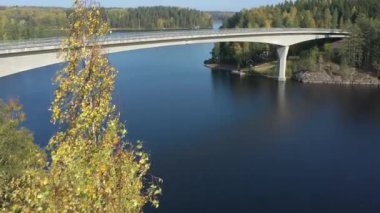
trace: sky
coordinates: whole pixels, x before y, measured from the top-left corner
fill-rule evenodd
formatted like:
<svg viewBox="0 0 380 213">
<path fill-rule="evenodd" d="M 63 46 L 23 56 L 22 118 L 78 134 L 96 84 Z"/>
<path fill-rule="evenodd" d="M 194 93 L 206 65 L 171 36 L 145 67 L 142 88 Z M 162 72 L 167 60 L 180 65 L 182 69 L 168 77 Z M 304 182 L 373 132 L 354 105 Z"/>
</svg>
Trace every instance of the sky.
<svg viewBox="0 0 380 213">
<path fill-rule="evenodd" d="M 239 11 L 242 9 L 255 7 L 270 4 L 276 4 L 285 0 L 97 0 L 102 6 L 107 7 L 127 7 L 150 6 L 156 6 L 160 5 L 167 6 L 175 6 L 193 8 L 201 10 L 216 11 L 216 10 L 223 11 Z M 5 6 L 17 5 L 20 6 L 47 6 L 70 7 L 72 4 L 73 0 L 0 0 L 0 5 Z"/>
</svg>

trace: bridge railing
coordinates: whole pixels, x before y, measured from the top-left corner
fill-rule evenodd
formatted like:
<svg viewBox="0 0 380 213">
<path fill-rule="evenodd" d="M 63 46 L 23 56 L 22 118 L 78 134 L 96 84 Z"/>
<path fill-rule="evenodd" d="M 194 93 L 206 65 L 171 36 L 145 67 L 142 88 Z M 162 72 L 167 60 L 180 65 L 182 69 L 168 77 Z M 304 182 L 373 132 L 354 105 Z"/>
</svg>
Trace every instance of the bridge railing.
<svg viewBox="0 0 380 213">
<path fill-rule="evenodd" d="M 48 38 L 40 39 L 26 40 L 20 41 L 4 42 L 0 43 L 0 50 L 15 49 L 29 48 L 33 47 L 34 48 L 48 46 L 60 44 L 62 40 L 62 38 L 55 37 L 57 38 Z"/>
</svg>

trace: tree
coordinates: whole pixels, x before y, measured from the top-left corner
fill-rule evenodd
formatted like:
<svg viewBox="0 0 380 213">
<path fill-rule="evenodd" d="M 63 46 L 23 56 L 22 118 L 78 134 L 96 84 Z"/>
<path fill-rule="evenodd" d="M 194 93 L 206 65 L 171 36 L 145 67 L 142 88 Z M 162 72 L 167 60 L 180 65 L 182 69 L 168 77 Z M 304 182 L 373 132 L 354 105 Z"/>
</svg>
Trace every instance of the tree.
<svg viewBox="0 0 380 213">
<path fill-rule="evenodd" d="M 356 67 L 361 67 L 363 60 L 363 47 L 365 40 L 361 31 L 357 26 L 351 27 L 351 31 L 350 38 L 346 39 L 341 49 L 340 48 L 341 63 Z"/>
<path fill-rule="evenodd" d="M 316 26 L 316 24 L 311 12 L 308 10 L 306 11 L 305 12 L 303 18 L 301 22 L 301 27 L 306 28 L 315 28 Z"/>
<path fill-rule="evenodd" d="M 357 26 L 363 41 L 362 44 L 362 64 L 363 68 L 369 69 L 372 65 L 375 58 L 375 57 L 379 55 L 377 53 L 378 49 L 376 48 L 379 41 L 377 40 L 377 36 L 378 26 L 375 25 L 374 21 L 368 18 L 364 15 L 359 13 L 356 24 Z"/>
<path fill-rule="evenodd" d="M 335 8 L 333 13 L 332 20 L 332 28 L 334 29 L 338 28 L 339 16 L 337 8 Z"/>
<path fill-rule="evenodd" d="M 234 53 L 234 55 L 233 56 L 239 70 L 241 68 L 243 60 L 244 52 L 242 51 L 244 51 L 242 47 L 241 48 L 241 43 L 232 43 L 232 49 Z"/>
<path fill-rule="evenodd" d="M 329 8 L 326 8 L 324 11 L 323 16 L 324 28 L 331 28 L 333 20 L 333 16 L 332 16 L 330 11 Z"/>
<path fill-rule="evenodd" d="M 63 43 L 62 57 L 66 60 L 67 66 L 56 75 L 55 82 L 57 87 L 52 105 L 52 122 L 57 123 L 60 130 L 49 140 L 49 147 L 51 158 L 51 163 L 47 169 L 32 168 L 26 171 L 21 178 L 13 179 L 6 191 L 12 195 L 9 205 L 3 206 L 3 211 L 34 212 L 40 211 L 47 212 L 86 212 L 90 211 L 99 212 L 141 212 L 144 205 L 150 201 L 157 208 L 159 204 L 157 196 L 161 194 L 161 190 L 157 184 L 161 180 L 148 178 L 147 173 L 150 166 L 148 155 L 142 151 L 142 143 L 133 144 L 125 140 L 126 129 L 119 119 L 119 115 L 115 106 L 111 103 L 116 74 L 115 68 L 110 65 L 107 59 L 102 53 L 99 41 L 108 31 L 108 24 L 102 19 L 102 15 L 98 5 L 94 4 L 89 5 L 85 0 L 75 0 L 73 9 L 69 18 L 70 28 L 70 36 Z"/>
<path fill-rule="evenodd" d="M 0 188 L 4 187 L 12 178 L 21 176 L 24 170 L 38 166 L 43 166 L 44 160 L 44 155 L 41 149 L 33 143 L 33 137 L 31 132 L 25 128 L 19 126 L 25 119 L 25 115 L 22 111 L 22 106 L 15 100 L 11 100 L 6 103 L 0 100 Z M 0 204 L 2 199 L 0 195 Z"/>
<path fill-rule="evenodd" d="M 220 43 L 216 43 L 214 47 L 211 52 L 212 58 L 214 62 L 219 63 L 220 61 L 220 57 L 221 47 Z"/>
<path fill-rule="evenodd" d="M 311 71 L 318 71 L 317 67 L 319 60 L 319 51 L 318 47 L 315 46 L 311 48 L 303 51 L 302 50 L 301 57 L 300 65 L 302 68 L 303 69 Z"/>
<path fill-rule="evenodd" d="M 102 8 L 101 11 L 107 18 L 112 28 L 117 29 L 135 29 L 139 28 L 146 29 L 177 28 L 191 28 L 197 26 L 200 28 L 211 28 L 212 24 L 211 16 L 207 13 L 192 9 L 184 8 L 156 6 L 158 7 L 150 7 L 128 8 L 123 9 L 119 8 Z M 40 37 L 47 37 L 67 35 L 68 25 L 68 9 L 60 8 L 20 7 L 5 7 L 0 10 L 0 40 L 5 40 L 26 39 Z"/>
<path fill-rule="evenodd" d="M 374 24 L 376 30 L 375 34 L 375 38 L 373 42 L 374 43 L 372 49 L 373 47 L 373 53 L 372 57 L 373 59 L 372 64 L 373 68 L 376 72 L 377 77 L 380 79 L 380 20 L 377 20 Z"/>
</svg>

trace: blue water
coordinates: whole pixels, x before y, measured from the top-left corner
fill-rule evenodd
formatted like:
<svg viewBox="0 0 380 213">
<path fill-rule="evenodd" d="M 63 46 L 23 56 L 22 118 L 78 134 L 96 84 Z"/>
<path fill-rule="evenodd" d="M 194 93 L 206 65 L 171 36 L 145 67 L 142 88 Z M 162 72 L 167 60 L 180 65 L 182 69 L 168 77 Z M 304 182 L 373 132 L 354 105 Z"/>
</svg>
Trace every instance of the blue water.
<svg viewBox="0 0 380 213">
<path fill-rule="evenodd" d="M 202 62 L 210 56 L 212 44 L 177 46 L 118 53 L 108 56 L 119 71 L 114 100 L 127 124 L 130 140 L 143 140 L 152 160 L 152 174 L 164 178 L 163 193 L 160 209 L 146 208 L 146 212 L 318 212 L 380 212 L 380 89 L 372 87 L 356 87 L 332 85 L 304 85 L 289 81 L 284 85 L 268 79 L 247 77 L 241 78 L 222 71 L 211 71 L 203 66 Z M 0 79 L 0 98 L 5 99 L 17 97 L 23 105 L 28 119 L 24 124 L 33 131 L 37 144 L 46 145 L 55 128 L 49 123 L 50 115 L 49 108 L 53 93 L 52 78 L 61 65 L 53 65 Z"/>
</svg>

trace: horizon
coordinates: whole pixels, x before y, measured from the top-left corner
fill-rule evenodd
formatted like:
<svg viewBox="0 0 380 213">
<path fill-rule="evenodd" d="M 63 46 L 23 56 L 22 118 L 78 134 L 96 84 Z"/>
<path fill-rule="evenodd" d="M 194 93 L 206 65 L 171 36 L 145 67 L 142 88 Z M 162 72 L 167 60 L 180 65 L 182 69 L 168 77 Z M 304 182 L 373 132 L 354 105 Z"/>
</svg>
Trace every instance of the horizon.
<svg viewBox="0 0 380 213">
<path fill-rule="evenodd" d="M 134 0 L 126 2 L 123 2 L 119 0 L 99 0 L 100 6 L 107 8 L 131 8 L 146 7 L 163 6 L 167 7 L 170 6 L 175 7 L 195 9 L 203 11 L 237 12 L 243 9 L 248 9 L 268 5 L 273 5 L 286 1 L 284 0 L 269 0 L 265 1 L 259 0 L 237 0 L 233 2 L 229 0 L 209 0 L 206 2 L 201 2 L 197 0 L 192 1 L 184 0 L 158 0 L 154 1 L 150 0 Z M 47 7 L 70 8 L 72 5 L 72 1 L 65 1 L 53 2 L 49 0 L 12 0 L 12 2 L 5 0 L 0 0 L 0 6 L 4 6 L 8 7 L 12 6 L 27 7 Z"/>
</svg>

